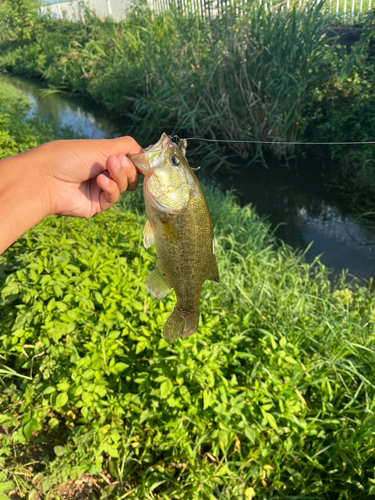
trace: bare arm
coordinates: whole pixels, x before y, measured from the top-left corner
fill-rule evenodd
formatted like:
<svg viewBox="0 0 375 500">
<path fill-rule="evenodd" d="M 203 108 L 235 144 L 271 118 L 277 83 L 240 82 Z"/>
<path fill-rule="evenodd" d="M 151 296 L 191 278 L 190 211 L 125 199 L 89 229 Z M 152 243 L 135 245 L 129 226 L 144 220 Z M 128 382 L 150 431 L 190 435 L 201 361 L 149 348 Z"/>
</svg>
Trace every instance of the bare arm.
<svg viewBox="0 0 375 500">
<path fill-rule="evenodd" d="M 48 215 L 57 214 L 88 218 L 108 208 L 118 200 L 121 192 L 136 189 L 138 182 L 138 171 L 125 155 L 143 152 L 141 148 L 130 136 L 116 139 L 106 140 L 75 140 L 50 142 L 19 155 L 0 161 L 0 253 L 10 246 L 15 240 Z"/>
</svg>

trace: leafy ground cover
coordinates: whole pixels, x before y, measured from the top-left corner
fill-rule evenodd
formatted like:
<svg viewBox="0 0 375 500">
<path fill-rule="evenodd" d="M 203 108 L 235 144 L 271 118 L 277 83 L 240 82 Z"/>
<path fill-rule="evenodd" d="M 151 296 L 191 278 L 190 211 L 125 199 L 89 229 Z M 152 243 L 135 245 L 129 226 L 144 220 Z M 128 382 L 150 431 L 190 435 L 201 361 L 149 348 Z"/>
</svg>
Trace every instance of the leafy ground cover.
<svg viewBox="0 0 375 500">
<path fill-rule="evenodd" d="M 22 498 L 72 498 L 73 485 L 84 485 L 85 497 L 206 500 L 220 499 L 289 498 L 364 499 L 375 493 L 374 459 L 375 355 L 375 296 L 369 287 L 349 286 L 342 279 L 332 291 L 326 268 L 317 261 L 313 267 L 306 264 L 302 256 L 283 244 L 276 245 L 268 227 L 249 206 L 241 209 L 230 194 L 225 197 L 206 185 L 205 189 L 215 224 L 216 250 L 222 283 L 206 283 L 202 295 L 202 314 L 198 333 L 188 339 L 167 343 L 162 336 L 163 325 L 174 305 L 173 294 L 160 302 L 148 295 L 144 281 L 156 262 L 154 250 L 145 250 L 141 244 L 144 216 L 141 190 L 123 197 L 116 207 L 90 220 L 48 217 L 0 256 L 0 496 L 15 490 Z"/>
</svg>

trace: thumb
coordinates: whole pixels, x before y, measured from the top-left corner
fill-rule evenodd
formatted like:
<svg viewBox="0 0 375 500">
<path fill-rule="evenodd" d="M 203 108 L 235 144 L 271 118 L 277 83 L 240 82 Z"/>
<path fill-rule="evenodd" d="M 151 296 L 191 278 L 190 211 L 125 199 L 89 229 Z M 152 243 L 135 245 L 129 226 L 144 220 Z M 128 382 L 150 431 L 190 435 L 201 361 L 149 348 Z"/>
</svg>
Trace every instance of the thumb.
<svg viewBox="0 0 375 500">
<path fill-rule="evenodd" d="M 107 151 L 108 155 L 117 155 L 121 153 L 125 155 L 132 154 L 141 154 L 143 151 L 142 147 L 130 136 L 121 137 L 105 141 L 105 147 Z"/>
</svg>

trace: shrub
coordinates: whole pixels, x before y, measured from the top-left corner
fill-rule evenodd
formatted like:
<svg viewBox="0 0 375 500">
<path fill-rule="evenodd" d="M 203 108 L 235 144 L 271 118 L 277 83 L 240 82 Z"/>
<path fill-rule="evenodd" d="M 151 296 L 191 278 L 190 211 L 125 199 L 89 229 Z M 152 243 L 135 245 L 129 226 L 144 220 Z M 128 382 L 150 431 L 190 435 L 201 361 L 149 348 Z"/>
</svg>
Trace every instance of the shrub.
<svg viewBox="0 0 375 500">
<path fill-rule="evenodd" d="M 172 295 L 159 302 L 146 293 L 145 280 L 155 263 L 155 254 L 140 247 L 144 217 L 135 210 L 139 203 L 128 195 L 122 205 L 89 221 L 49 217 L 28 233 L 1 257 L 0 351 L 9 370 L 31 379 L 15 378 L 5 386 L 1 398 L 2 422 L 11 430 L 12 442 L 25 446 L 37 439 L 47 442 L 50 433 L 56 445 L 48 461 L 40 459 L 45 491 L 54 483 L 79 476 L 84 472 L 99 473 L 103 467 L 121 482 L 117 494 L 128 492 L 130 498 L 138 498 L 147 493 L 172 498 L 240 498 L 254 491 L 259 499 L 297 494 L 347 498 L 361 497 L 371 489 L 370 473 L 374 464 L 369 454 L 374 445 L 372 407 L 374 399 L 374 295 L 364 288 L 340 286 L 332 295 L 324 266 L 310 267 L 287 246 L 276 248 L 266 226 L 249 207 L 240 209 L 229 195 L 225 198 L 207 189 L 216 224 L 217 252 L 221 278 L 221 284 L 206 283 L 202 295 L 202 316 L 198 334 L 169 344 L 162 337 L 162 327 L 174 304 Z M 3 455 L 10 454 L 10 438 L 3 436 Z"/>
</svg>

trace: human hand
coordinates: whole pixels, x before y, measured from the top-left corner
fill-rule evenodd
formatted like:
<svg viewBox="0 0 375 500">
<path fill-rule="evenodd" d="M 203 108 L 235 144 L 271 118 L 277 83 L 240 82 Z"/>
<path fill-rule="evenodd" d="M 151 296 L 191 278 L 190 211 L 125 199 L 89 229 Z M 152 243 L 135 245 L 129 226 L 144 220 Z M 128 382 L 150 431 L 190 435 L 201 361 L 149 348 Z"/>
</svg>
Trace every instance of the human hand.
<svg viewBox="0 0 375 500">
<path fill-rule="evenodd" d="M 56 141 L 42 145 L 31 152 L 38 156 L 40 164 L 40 175 L 43 180 L 48 194 L 47 198 L 49 205 L 46 209 L 49 213 L 88 218 L 107 209 L 117 201 L 121 193 L 127 190 L 132 191 L 136 189 L 139 175 L 136 168 L 126 155 L 142 152 L 142 148 L 129 136 L 116 139 L 106 140 L 78 140 Z"/>
<path fill-rule="evenodd" d="M 107 140 L 72 140 L 56 141 L 44 144 L 25 153 L 0 161 L 0 254 L 21 235 L 48 215 L 57 214 L 88 218 L 108 208 L 118 200 L 121 192 L 136 189 L 138 182 L 138 171 L 126 155 L 141 153 L 142 149 L 131 136 Z"/>
</svg>

